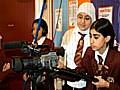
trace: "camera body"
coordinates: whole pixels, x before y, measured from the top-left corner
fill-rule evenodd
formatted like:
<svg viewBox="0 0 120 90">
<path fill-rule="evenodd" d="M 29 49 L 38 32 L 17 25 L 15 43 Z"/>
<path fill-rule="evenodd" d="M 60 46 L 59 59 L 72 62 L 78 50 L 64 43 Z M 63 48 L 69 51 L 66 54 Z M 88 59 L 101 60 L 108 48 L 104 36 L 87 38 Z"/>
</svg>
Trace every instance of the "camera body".
<svg viewBox="0 0 120 90">
<path fill-rule="evenodd" d="M 25 57 L 19 56 L 13 56 L 12 65 L 12 69 L 16 72 L 27 72 L 38 73 L 42 71 L 40 70 L 43 70 L 45 68 L 52 70 L 53 67 L 57 67 L 57 57 L 56 52 L 50 52 L 47 54 L 39 56 L 41 57 L 37 56 L 29 56 Z"/>
</svg>

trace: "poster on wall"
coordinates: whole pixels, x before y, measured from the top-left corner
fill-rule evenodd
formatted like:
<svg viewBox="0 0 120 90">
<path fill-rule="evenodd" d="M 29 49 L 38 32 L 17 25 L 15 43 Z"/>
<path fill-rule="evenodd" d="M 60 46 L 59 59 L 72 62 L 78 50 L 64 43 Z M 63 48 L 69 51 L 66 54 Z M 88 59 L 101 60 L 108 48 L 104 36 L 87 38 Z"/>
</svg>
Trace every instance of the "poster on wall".
<svg viewBox="0 0 120 90">
<path fill-rule="evenodd" d="M 113 10 L 113 6 L 109 6 L 107 7 L 102 7 L 98 8 L 98 18 L 104 18 L 109 19 L 112 24 L 112 18 L 113 14 L 112 16 Z"/>
<path fill-rule="evenodd" d="M 71 0 L 70 2 L 69 0 L 69 5 L 68 10 L 69 8 L 68 14 L 69 12 L 68 16 L 69 14 L 69 19 L 68 17 L 69 21 L 68 26 L 70 27 L 75 26 L 75 25 L 77 18 L 76 16 L 77 12 L 77 1 L 75 0 Z"/>
<path fill-rule="evenodd" d="M 61 32 L 62 30 L 62 9 L 55 9 L 55 19 L 56 27 L 56 31 Z"/>
</svg>

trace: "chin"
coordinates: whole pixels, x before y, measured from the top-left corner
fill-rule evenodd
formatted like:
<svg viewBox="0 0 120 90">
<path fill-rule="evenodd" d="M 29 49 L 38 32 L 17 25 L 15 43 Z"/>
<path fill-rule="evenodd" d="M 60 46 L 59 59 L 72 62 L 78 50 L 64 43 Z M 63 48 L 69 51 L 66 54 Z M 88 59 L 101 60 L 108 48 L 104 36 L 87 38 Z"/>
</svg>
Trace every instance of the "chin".
<svg viewBox="0 0 120 90">
<path fill-rule="evenodd" d="M 91 46 L 92 50 L 97 51 L 97 48 L 93 46 Z"/>
<path fill-rule="evenodd" d="M 86 31 L 88 29 L 84 27 L 83 27 L 79 29 L 82 31 Z"/>
</svg>

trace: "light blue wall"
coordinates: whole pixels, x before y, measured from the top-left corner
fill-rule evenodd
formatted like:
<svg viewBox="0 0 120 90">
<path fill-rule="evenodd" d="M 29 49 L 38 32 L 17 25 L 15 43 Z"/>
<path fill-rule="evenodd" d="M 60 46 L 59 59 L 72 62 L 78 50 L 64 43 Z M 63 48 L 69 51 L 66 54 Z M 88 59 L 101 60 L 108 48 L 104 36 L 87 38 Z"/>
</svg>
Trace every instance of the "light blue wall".
<svg viewBox="0 0 120 90">
<path fill-rule="evenodd" d="M 55 34 L 54 41 L 56 47 L 59 47 L 61 43 L 62 37 L 65 31 L 68 30 L 68 0 L 62 0 L 62 6 L 61 5 L 62 11 L 62 32 L 59 32 L 57 31 L 55 29 L 56 25 L 55 24 L 55 20 L 53 24 L 54 24 L 53 30 L 54 32 L 56 31 L 56 32 L 56 34 L 54 33 Z M 55 9 L 58 9 L 60 6 L 60 2 L 61 0 L 53 0 L 54 2 L 53 1 L 54 6 L 53 4 L 53 9 L 54 21 L 55 19 Z"/>
</svg>

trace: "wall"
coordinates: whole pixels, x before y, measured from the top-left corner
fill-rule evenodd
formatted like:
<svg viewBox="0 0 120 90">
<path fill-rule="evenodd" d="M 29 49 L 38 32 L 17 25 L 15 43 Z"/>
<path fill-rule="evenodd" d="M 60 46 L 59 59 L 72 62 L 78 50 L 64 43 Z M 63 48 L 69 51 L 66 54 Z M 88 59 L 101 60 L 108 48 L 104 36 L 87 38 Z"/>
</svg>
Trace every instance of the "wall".
<svg viewBox="0 0 120 90">
<path fill-rule="evenodd" d="M 34 0 L 11 0 L 13 1 L 7 0 L 8 1 L 4 0 L 0 0 L 0 13 L 1 11 L 0 16 L 0 33 L 3 37 L 3 41 L 5 42 L 14 41 L 23 40 L 30 41 L 32 38 L 31 32 L 31 28 L 32 22 L 34 18 Z"/>
</svg>

